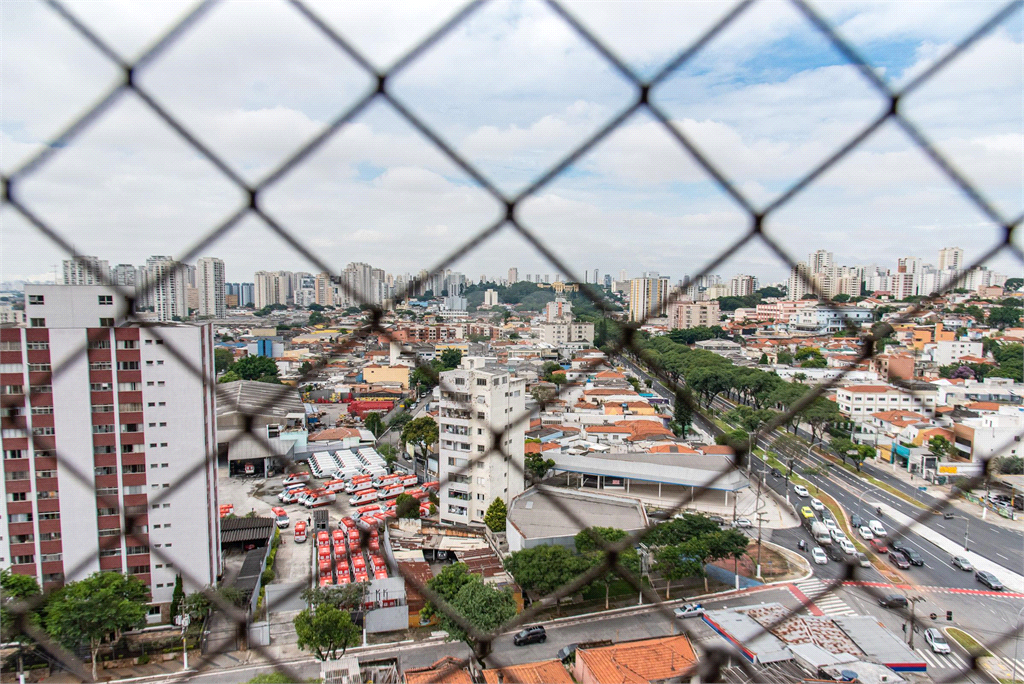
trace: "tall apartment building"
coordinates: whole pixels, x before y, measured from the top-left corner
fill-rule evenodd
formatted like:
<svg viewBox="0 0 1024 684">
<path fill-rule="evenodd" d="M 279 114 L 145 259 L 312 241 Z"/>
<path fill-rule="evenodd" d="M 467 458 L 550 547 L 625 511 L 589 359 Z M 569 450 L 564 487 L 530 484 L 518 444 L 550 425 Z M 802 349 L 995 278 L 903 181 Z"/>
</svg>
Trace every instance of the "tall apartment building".
<svg viewBox="0 0 1024 684">
<path fill-rule="evenodd" d="M 292 301 L 291 278 L 291 273 L 283 271 L 273 272 L 259 271 L 255 273 L 254 294 L 254 305 L 257 310 L 273 304 L 287 305 Z"/>
<path fill-rule="evenodd" d="M 796 301 L 802 300 L 804 296 L 812 291 L 808 284 L 812 274 L 811 270 L 807 263 L 803 262 L 798 262 L 792 269 L 787 284 L 787 300 Z"/>
<path fill-rule="evenodd" d="M 939 250 L 938 261 L 938 270 L 941 272 L 951 269 L 959 271 L 965 267 L 964 256 L 964 249 L 957 247 L 944 248 Z"/>
<path fill-rule="evenodd" d="M 104 280 L 109 274 L 109 263 L 94 256 L 78 255 L 72 259 L 62 261 L 62 278 L 61 283 L 65 285 L 93 285 L 102 284 Z"/>
<path fill-rule="evenodd" d="M 197 271 L 196 276 L 199 299 L 198 304 L 198 311 L 200 316 L 211 316 L 219 318 L 225 316 L 226 312 L 225 266 L 221 259 L 209 257 L 204 257 L 197 260 Z"/>
<path fill-rule="evenodd" d="M 123 287 L 133 287 L 137 285 L 137 270 L 135 266 L 130 264 L 118 264 L 110 269 L 110 280 L 111 284 Z"/>
<path fill-rule="evenodd" d="M 752 295 L 757 289 L 757 281 L 756 277 L 748 275 L 737 275 L 732 278 L 730 282 L 730 296 L 738 297 Z"/>
<path fill-rule="evenodd" d="M 512 285 L 519 282 L 518 271 L 517 267 L 509 268 L 507 276 L 508 276 L 508 285 Z"/>
<path fill-rule="evenodd" d="M 111 287 L 26 285 L 26 309 L 34 324 L 29 328 L 0 328 L 0 398 L 5 479 L 0 484 L 7 514 L 0 517 L 0 566 L 35 577 L 46 590 L 104 569 L 135 575 L 152 590 L 151 620 L 167 619 L 176 575 L 195 578 L 196 585 L 185 579 L 187 593 L 213 583 L 221 572 L 217 492 L 215 384 L 212 326 L 183 324 L 147 327 L 119 327 L 127 312 L 127 304 Z"/>
<path fill-rule="evenodd" d="M 718 301 L 706 301 L 696 302 L 684 300 L 678 300 L 668 305 L 668 312 L 669 326 L 674 329 L 687 329 L 697 327 L 709 327 L 719 325 L 720 319 L 720 309 Z"/>
<path fill-rule="evenodd" d="M 439 449 L 438 468 L 441 481 L 448 484 L 439 492 L 441 523 L 454 524 L 482 523 L 487 509 L 495 498 L 500 498 L 507 503 L 524 489 L 525 426 L 523 420 L 525 411 L 526 379 L 511 376 L 504 367 L 486 364 L 483 357 L 464 357 L 458 369 L 441 373 L 440 379 L 441 395 L 439 407 Z M 495 434 L 500 435 L 500 443 L 494 443 Z M 507 456 L 492 449 L 503 449 Z M 472 465 L 465 473 L 459 470 Z"/>
<path fill-rule="evenodd" d="M 316 275 L 314 284 L 315 294 L 315 303 L 324 306 L 332 307 L 335 305 L 334 292 L 334 283 L 330 274 L 325 272 L 322 272 Z"/>
<path fill-rule="evenodd" d="M 254 305 L 255 299 L 255 287 L 254 283 L 239 283 L 239 290 L 238 294 L 240 306 L 250 306 Z"/>
<path fill-rule="evenodd" d="M 176 317 L 183 320 L 189 316 L 185 289 L 188 285 L 188 272 L 183 265 L 167 256 L 153 256 L 148 258 L 146 264 L 139 268 L 139 275 L 137 284 L 138 296 L 136 307 L 140 309 L 151 309 L 155 312 L 157 320 L 163 322 L 171 321 Z"/>
<path fill-rule="evenodd" d="M 649 317 L 660 317 L 665 315 L 665 309 L 670 293 L 669 278 L 655 273 L 647 273 L 644 277 L 632 279 L 630 283 L 630 298 L 629 321 L 639 321 Z"/>
<path fill-rule="evenodd" d="M 819 273 L 831 269 L 834 264 L 834 254 L 825 250 L 817 250 L 816 252 L 809 254 L 807 263 L 812 274 Z"/>
</svg>

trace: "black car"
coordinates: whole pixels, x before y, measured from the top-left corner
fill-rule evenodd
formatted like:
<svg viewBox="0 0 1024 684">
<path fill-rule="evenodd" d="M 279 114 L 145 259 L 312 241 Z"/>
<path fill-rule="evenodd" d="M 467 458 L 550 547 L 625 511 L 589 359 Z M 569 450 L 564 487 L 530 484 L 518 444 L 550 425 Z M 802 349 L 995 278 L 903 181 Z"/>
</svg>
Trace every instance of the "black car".
<svg viewBox="0 0 1024 684">
<path fill-rule="evenodd" d="M 891 563 L 892 563 L 901 569 L 910 569 L 910 564 L 906 557 L 902 552 L 895 550 L 890 550 L 888 555 Z"/>
<path fill-rule="evenodd" d="M 772 468 L 771 473 L 772 477 L 773 477 L 777 478 L 782 477 L 782 473 L 776 468 Z"/>
<path fill-rule="evenodd" d="M 906 544 L 903 540 L 899 539 L 891 539 L 889 542 L 889 547 L 898 551 L 902 552 L 907 548 Z"/>
<path fill-rule="evenodd" d="M 865 522 L 859 515 L 853 514 L 850 518 L 850 524 L 853 529 L 858 529 L 863 526 L 864 526 Z"/>
<path fill-rule="evenodd" d="M 845 558 L 843 554 L 836 544 L 824 546 L 827 557 L 834 562 L 845 562 Z"/>
<path fill-rule="evenodd" d="M 546 641 L 546 632 L 544 626 L 536 626 L 525 628 L 513 636 L 513 643 L 517 646 L 521 646 L 536 643 L 542 643 Z"/>
<path fill-rule="evenodd" d="M 898 594 L 891 594 L 879 599 L 879 605 L 888 608 L 906 608 L 908 605 L 908 601 L 905 596 Z"/>
<path fill-rule="evenodd" d="M 902 548 L 901 552 L 912 565 L 919 566 L 924 566 L 924 560 L 920 553 L 913 549 L 908 547 Z"/>
<path fill-rule="evenodd" d="M 1001 591 L 1005 588 L 994 574 L 987 571 L 979 570 L 975 574 L 976 580 L 987 586 L 991 589 L 997 591 Z"/>
</svg>

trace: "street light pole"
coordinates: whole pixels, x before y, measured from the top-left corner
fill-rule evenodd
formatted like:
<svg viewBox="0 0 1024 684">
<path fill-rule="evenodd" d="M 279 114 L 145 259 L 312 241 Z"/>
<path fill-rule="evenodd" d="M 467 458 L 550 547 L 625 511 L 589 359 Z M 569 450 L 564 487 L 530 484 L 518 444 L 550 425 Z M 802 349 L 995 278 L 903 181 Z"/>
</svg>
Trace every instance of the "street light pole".
<svg viewBox="0 0 1024 684">
<path fill-rule="evenodd" d="M 966 521 L 965 535 L 964 542 L 964 550 L 969 551 L 968 545 L 969 539 L 969 525 L 971 516 L 968 515 L 963 517 Z"/>
<path fill-rule="evenodd" d="M 1017 615 L 1016 623 L 1018 627 L 1014 641 L 1014 653 L 1012 671 L 1011 682 L 1016 682 L 1017 678 L 1017 662 L 1018 648 L 1020 639 L 1021 627 L 1021 616 L 1024 612 L 1024 608 L 1023 606 Z"/>
<path fill-rule="evenodd" d="M 758 512 L 758 526 L 757 549 L 756 577 L 762 578 L 761 569 L 761 555 L 762 537 L 761 526 L 764 519 L 764 513 Z"/>
</svg>

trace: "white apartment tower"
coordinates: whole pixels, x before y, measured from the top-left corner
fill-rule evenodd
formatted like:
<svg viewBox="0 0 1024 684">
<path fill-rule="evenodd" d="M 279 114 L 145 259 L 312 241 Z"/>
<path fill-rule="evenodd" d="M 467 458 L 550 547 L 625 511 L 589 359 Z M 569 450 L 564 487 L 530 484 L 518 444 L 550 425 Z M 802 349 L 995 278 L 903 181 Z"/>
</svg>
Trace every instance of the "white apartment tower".
<svg viewBox="0 0 1024 684">
<path fill-rule="evenodd" d="M 752 295 L 757 289 L 757 280 L 754 276 L 746 275 L 737 275 L 732 278 L 730 282 L 730 296 L 737 297 Z"/>
<path fill-rule="evenodd" d="M 139 268 L 137 308 L 150 308 L 155 312 L 157 320 L 161 322 L 171 321 L 176 317 L 183 320 L 188 317 L 186 292 L 188 273 L 184 265 L 167 256 L 152 256 L 147 261 L 146 265 Z"/>
<path fill-rule="evenodd" d="M 507 503 L 524 490 L 525 414 L 526 380 L 511 376 L 503 366 L 487 365 L 483 357 L 464 357 L 460 368 L 440 374 L 439 436 L 438 470 L 441 481 L 447 483 L 439 493 L 441 522 L 449 524 L 482 523 L 485 513 L 495 498 L 500 498 Z"/>
<path fill-rule="evenodd" d="M 103 284 L 103 279 L 109 275 L 109 266 L 107 261 L 94 256 L 79 255 L 71 259 L 62 261 L 62 278 L 61 283 L 65 285 L 94 285 Z"/>
<path fill-rule="evenodd" d="M 807 294 L 812 291 L 808 284 L 811 277 L 811 271 L 807 263 L 803 262 L 798 262 L 792 269 L 787 285 L 787 299 L 793 301 L 799 301 Z"/>
<path fill-rule="evenodd" d="M 118 264 L 110 269 L 110 278 L 111 284 L 123 287 L 134 287 L 137 283 L 137 270 L 135 266 L 130 264 Z"/>
<path fill-rule="evenodd" d="M 810 273 L 814 274 L 829 270 L 834 266 L 834 254 L 825 250 L 817 250 L 816 252 L 809 254 L 808 263 Z"/>
<path fill-rule="evenodd" d="M 197 260 L 197 267 L 196 276 L 199 301 L 198 311 L 200 316 L 224 317 L 226 312 L 225 297 L 225 269 L 224 262 L 218 258 L 204 257 Z"/>
<path fill-rule="evenodd" d="M 104 569 L 135 575 L 152 590 L 151 620 L 167 619 L 176 575 L 184 577 L 186 593 L 214 583 L 221 572 L 217 491 L 215 384 L 211 325 L 174 324 L 149 327 L 122 326 L 128 303 L 111 287 L 27 285 L 26 312 L 33 322 L 29 328 L 0 328 L 0 405 L 2 409 L 2 446 L 7 477 L 0 483 L 6 513 L 0 517 L 0 567 L 35 577 L 46 590 Z"/>
<path fill-rule="evenodd" d="M 507 276 L 508 276 L 508 285 L 512 285 L 519 282 L 518 271 L 517 267 L 509 268 Z"/>
</svg>

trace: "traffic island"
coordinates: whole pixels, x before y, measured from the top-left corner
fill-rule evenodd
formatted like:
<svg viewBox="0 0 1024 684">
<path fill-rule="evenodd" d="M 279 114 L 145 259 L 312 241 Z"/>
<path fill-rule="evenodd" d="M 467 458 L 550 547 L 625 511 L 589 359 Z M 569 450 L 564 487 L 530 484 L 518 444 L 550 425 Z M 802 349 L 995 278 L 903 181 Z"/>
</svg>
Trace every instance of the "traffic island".
<svg viewBox="0 0 1024 684">
<path fill-rule="evenodd" d="M 1017 684 L 1023 681 L 1024 673 L 1019 673 L 1015 679 L 1011 670 L 1000 658 L 996 657 L 975 638 L 964 630 L 948 626 L 945 630 L 948 637 L 955 641 L 967 651 L 975 660 L 977 667 L 994 681 L 1000 684 Z"/>
</svg>

